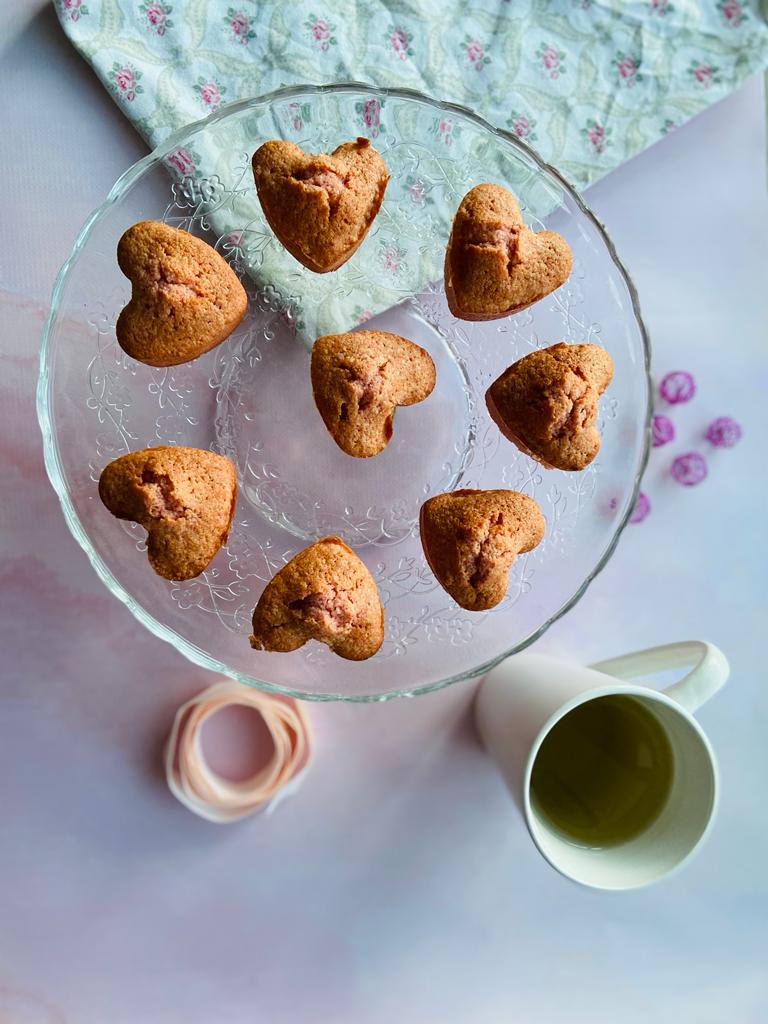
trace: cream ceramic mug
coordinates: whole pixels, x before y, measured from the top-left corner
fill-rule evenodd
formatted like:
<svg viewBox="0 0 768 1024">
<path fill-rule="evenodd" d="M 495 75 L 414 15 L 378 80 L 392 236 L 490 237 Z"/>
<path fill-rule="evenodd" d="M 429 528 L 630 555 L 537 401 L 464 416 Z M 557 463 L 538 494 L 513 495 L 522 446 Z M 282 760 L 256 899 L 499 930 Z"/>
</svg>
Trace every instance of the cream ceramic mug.
<svg viewBox="0 0 768 1024">
<path fill-rule="evenodd" d="M 549 863 L 564 875 L 584 885 L 607 890 L 632 889 L 652 883 L 680 867 L 703 841 L 713 820 L 717 801 L 718 779 L 714 752 L 693 713 L 722 687 L 729 674 L 728 663 L 719 648 L 705 642 L 689 641 L 654 648 L 585 667 L 543 655 L 526 653 L 509 658 L 489 673 L 479 688 L 475 704 L 476 722 L 486 749 L 497 764 L 522 813 L 535 844 Z M 666 798 L 657 815 L 639 833 L 622 842 L 600 845 L 578 842 L 547 814 L 532 789 L 532 774 L 544 742 L 567 715 L 593 701 L 606 697 L 628 697 L 668 740 L 671 767 Z M 688 668 L 688 672 L 677 682 L 661 692 L 641 683 L 625 682 L 666 670 Z"/>
</svg>

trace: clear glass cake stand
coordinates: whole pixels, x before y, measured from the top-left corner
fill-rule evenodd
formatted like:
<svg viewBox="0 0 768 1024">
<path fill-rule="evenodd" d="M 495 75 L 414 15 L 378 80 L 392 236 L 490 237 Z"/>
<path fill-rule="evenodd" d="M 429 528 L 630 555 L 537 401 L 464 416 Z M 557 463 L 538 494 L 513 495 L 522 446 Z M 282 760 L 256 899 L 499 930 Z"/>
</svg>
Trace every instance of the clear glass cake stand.
<svg viewBox="0 0 768 1024">
<path fill-rule="evenodd" d="M 68 524 L 99 576 L 145 626 L 201 666 L 260 688 L 314 700 L 371 701 L 428 692 L 477 675 L 531 643 L 579 599 L 611 554 L 633 508 L 648 452 L 650 411 L 649 346 L 634 288 L 602 226 L 563 178 L 520 141 L 461 107 L 401 89 L 379 89 L 352 83 L 324 87 L 296 86 L 228 106 L 181 131 L 122 175 L 101 207 L 90 216 L 57 280 L 42 342 L 38 405 L 47 468 Z M 250 155 L 264 140 L 288 138 L 309 151 L 326 151 L 357 135 L 369 135 L 392 174 L 381 212 L 356 255 L 333 276 L 341 330 L 363 323 L 403 334 L 429 349 L 437 366 L 437 387 L 426 403 L 397 411 L 393 441 L 378 458 L 358 461 L 343 454 L 326 434 L 311 398 L 303 312 L 330 300 L 316 278 L 284 253 L 263 220 L 250 174 Z M 117 347 L 113 325 L 131 290 L 115 263 L 116 242 L 125 229 L 140 219 L 161 219 L 196 233 L 217 247 L 241 276 L 249 295 L 249 311 L 239 329 L 217 349 L 187 365 L 158 370 L 133 362 Z M 97 499 L 97 479 L 105 464 L 120 454 L 154 444 L 182 444 L 221 451 L 235 460 L 240 495 L 229 542 L 199 579 L 175 583 L 159 578 L 147 566 L 143 529 L 112 518 Z M 574 250 L 574 273 L 560 290 L 515 316 L 476 325 L 456 320 L 447 310 L 439 270 L 452 214 L 466 190 L 487 179 L 508 186 L 518 197 L 528 223 L 560 230 Z M 598 459 L 581 474 L 546 471 L 503 439 L 487 414 L 483 396 L 490 381 L 525 352 L 560 340 L 603 344 L 612 356 L 616 374 L 600 405 L 603 444 Z M 252 609 L 269 578 L 306 543 L 325 534 L 338 534 L 353 546 L 375 576 L 385 608 L 386 636 L 379 654 L 364 663 L 345 662 L 314 641 L 292 654 L 255 653 L 247 643 Z M 418 538 L 418 510 L 427 495 L 461 487 L 517 489 L 536 498 L 548 523 L 544 543 L 514 564 L 506 597 L 496 609 L 480 614 L 463 611 L 440 588 L 425 562 Z M 379 313 L 352 301 L 365 294 L 388 297 Z"/>
</svg>

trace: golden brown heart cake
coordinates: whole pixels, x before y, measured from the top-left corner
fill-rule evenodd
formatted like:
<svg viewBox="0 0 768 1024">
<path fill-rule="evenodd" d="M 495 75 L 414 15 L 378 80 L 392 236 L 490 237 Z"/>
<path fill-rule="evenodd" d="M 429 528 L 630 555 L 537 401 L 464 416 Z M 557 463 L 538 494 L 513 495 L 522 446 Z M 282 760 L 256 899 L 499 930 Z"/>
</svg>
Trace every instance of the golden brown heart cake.
<svg viewBox="0 0 768 1024">
<path fill-rule="evenodd" d="M 236 501 L 236 476 L 234 467 L 229 459 L 209 451 L 192 448 L 161 446 L 126 454 L 108 464 L 100 474 L 99 496 L 108 510 L 118 518 L 136 522 L 146 529 L 149 562 L 157 574 L 172 580 L 185 580 L 198 576 L 207 566 L 227 539 Z"/>
<path fill-rule="evenodd" d="M 140 362 L 159 367 L 177 365 L 194 359 L 218 345 L 238 326 L 246 312 L 247 296 L 237 277 L 223 258 L 208 244 L 187 232 L 156 221 L 144 221 L 134 225 L 125 232 L 118 243 L 117 256 L 119 267 L 132 284 L 132 298 L 121 312 L 116 325 L 117 340 L 127 354 Z"/>
<path fill-rule="evenodd" d="M 265 216 L 276 236 L 292 256 L 316 274 L 335 270 L 350 258 L 364 238 L 380 207 L 389 177 L 385 162 L 365 137 L 341 145 L 329 154 L 308 154 L 291 142 L 276 140 L 267 141 L 253 155 L 252 164 L 257 193 Z"/>
<path fill-rule="evenodd" d="M 508 490 L 478 490 L 464 489 L 434 496 L 423 504 L 420 517 L 421 542 L 428 563 L 439 583 L 460 606 L 471 611 L 487 610 L 498 604 L 507 592 L 509 570 L 518 554 L 530 551 L 538 545 L 544 536 L 545 524 L 537 503 L 526 495 Z"/>
<path fill-rule="evenodd" d="M 596 425 L 598 401 L 612 379 L 613 369 L 611 357 L 603 348 L 592 344 L 558 344 L 530 353 L 510 366 L 487 390 L 486 399 L 489 412 L 503 434 L 522 451 L 547 467 L 570 471 L 582 470 L 593 460 L 600 448 L 600 436 Z"/>
<path fill-rule="evenodd" d="M 563 237 L 552 231 L 534 232 L 525 225 L 516 198 L 507 190 L 495 184 L 479 184 L 465 195 L 456 212 L 446 252 L 444 277 L 447 303 L 454 316 L 467 321 L 490 320 L 507 316 L 536 302 L 563 284 L 572 269 L 572 251 Z"/>
<path fill-rule="evenodd" d="M 383 643 L 383 611 L 376 585 L 366 566 L 340 538 L 330 536 L 317 541 L 294 556 L 270 581 L 261 596 L 253 613 L 251 646 L 258 650 L 281 652 L 295 651 L 312 638 L 325 644 L 340 657 L 351 660 L 364 660 L 375 654 Z"/>
<path fill-rule="evenodd" d="M 435 386 L 435 366 L 425 349 L 402 337 L 383 331 L 364 330 L 317 338 L 312 351 L 311 378 L 315 402 L 327 429 L 340 448 L 349 455 L 361 458 L 374 456 L 385 448 L 392 436 L 395 408 L 420 402 L 429 396 Z"/>
</svg>

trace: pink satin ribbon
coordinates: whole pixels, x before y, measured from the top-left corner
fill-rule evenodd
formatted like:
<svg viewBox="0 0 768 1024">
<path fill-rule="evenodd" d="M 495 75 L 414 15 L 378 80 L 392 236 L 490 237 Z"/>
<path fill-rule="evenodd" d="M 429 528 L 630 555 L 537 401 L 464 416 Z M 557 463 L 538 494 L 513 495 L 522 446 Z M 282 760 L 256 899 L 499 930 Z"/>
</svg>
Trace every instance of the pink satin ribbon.
<svg viewBox="0 0 768 1024">
<path fill-rule="evenodd" d="M 230 680 L 224 680 L 213 685 L 188 701 L 178 709 L 165 749 L 165 767 L 168 786 L 179 801 L 196 814 L 215 823 L 232 822 L 270 805 L 292 780 L 296 784 L 310 756 L 310 729 L 308 719 L 300 703 L 251 688 Z M 273 754 L 268 764 L 251 777 L 242 781 L 232 781 L 214 773 L 205 760 L 201 743 L 201 730 L 206 719 L 225 707 L 234 705 L 249 707 L 259 712 L 273 740 Z"/>
</svg>

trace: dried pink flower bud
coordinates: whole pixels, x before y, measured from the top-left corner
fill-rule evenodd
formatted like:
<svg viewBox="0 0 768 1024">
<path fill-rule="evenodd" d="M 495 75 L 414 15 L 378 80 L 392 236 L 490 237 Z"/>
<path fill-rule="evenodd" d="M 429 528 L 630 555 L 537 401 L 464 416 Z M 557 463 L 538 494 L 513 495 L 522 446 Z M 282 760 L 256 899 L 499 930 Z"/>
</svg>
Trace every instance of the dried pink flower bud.
<svg viewBox="0 0 768 1024">
<path fill-rule="evenodd" d="M 716 419 L 708 426 L 705 436 L 715 447 L 731 448 L 735 446 L 742 437 L 742 431 L 740 425 L 732 417 L 724 416 Z"/>
<path fill-rule="evenodd" d="M 674 425 L 670 419 L 662 414 L 652 416 L 652 444 L 654 448 L 662 446 L 672 441 L 675 436 L 675 430 Z"/>
<path fill-rule="evenodd" d="M 708 471 L 706 461 L 703 456 L 696 452 L 690 452 L 675 458 L 671 468 L 671 474 L 676 481 L 684 486 L 695 486 L 706 478 Z"/>
<path fill-rule="evenodd" d="M 663 378 L 659 386 L 660 395 L 670 404 L 680 404 L 690 401 L 696 393 L 696 386 L 693 376 L 686 371 L 672 371 Z"/>
<path fill-rule="evenodd" d="M 647 518 L 651 511 L 651 504 L 649 498 L 644 492 L 639 492 L 635 505 L 629 520 L 630 523 L 635 524 L 640 523 Z"/>
</svg>

